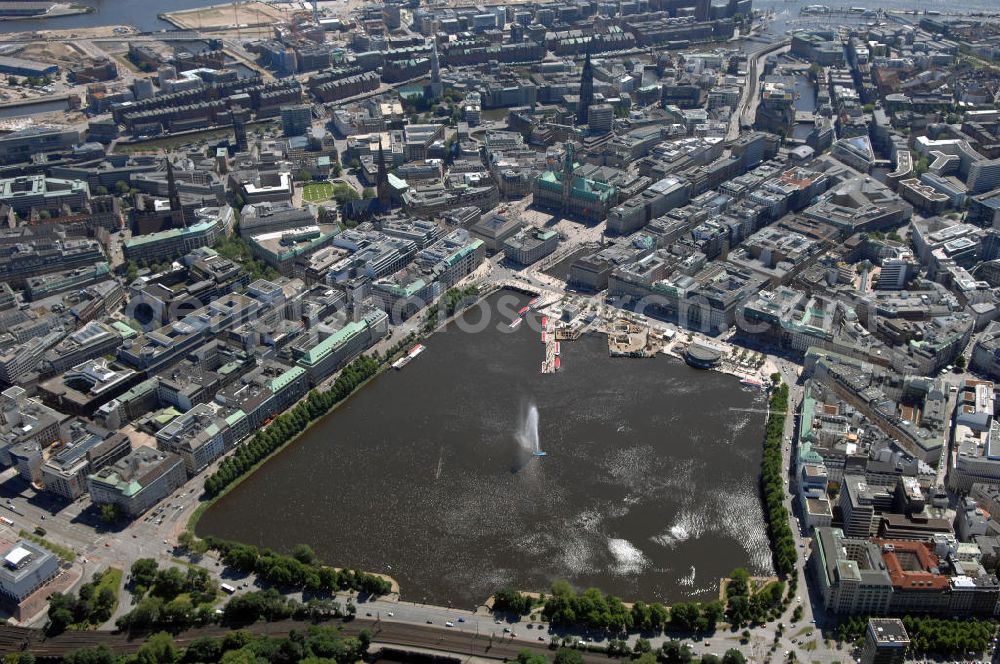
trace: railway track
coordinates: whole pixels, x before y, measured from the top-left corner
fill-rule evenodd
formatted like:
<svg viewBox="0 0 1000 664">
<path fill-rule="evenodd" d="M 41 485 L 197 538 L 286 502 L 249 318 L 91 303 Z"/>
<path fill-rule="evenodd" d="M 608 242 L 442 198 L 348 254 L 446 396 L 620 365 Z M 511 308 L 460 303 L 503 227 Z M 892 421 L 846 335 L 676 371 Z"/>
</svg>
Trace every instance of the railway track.
<svg viewBox="0 0 1000 664">
<path fill-rule="evenodd" d="M 537 652 L 547 652 L 547 643 L 517 640 L 508 635 L 497 636 L 444 627 L 407 623 L 357 619 L 349 621 L 335 620 L 317 624 L 340 627 L 346 636 L 355 636 L 368 629 L 375 644 L 436 650 L 444 652 L 502 660 L 515 658 L 519 652 L 525 649 Z M 145 643 L 149 632 L 129 634 L 105 631 L 70 631 L 47 639 L 41 630 L 6 626 L 0 626 L 0 655 L 24 651 L 30 652 L 40 659 L 56 659 L 80 649 L 104 645 L 117 654 L 133 654 Z M 259 622 L 242 628 L 254 634 L 281 637 L 287 636 L 291 631 L 304 629 L 315 623 L 287 620 L 271 623 Z M 184 647 L 200 637 L 220 638 L 231 632 L 230 628 L 217 625 L 179 631 L 174 636 L 175 643 Z M 609 658 L 604 654 L 584 652 L 584 659 L 590 664 L 608 664 Z"/>
</svg>

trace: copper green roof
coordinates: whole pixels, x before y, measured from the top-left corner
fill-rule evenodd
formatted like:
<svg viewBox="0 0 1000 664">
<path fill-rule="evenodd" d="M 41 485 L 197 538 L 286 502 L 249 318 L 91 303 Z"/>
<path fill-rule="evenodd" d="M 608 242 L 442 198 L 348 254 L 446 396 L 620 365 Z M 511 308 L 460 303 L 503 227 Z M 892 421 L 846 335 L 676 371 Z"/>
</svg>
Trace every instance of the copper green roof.
<svg viewBox="0 0 1000 664">
<path fill-rule="evenodd" d="M 273 393 L 277 393 L 298 378 L 305 374 L 305 370 L 301 367 L 295 366 L 282 373 L 271 381 L 269 385 L 270 388 Z"/>
<path fill-rule="evenodd" d="M 301 357 L 299 363 L 309 366 L 315 366 L 340 346 L 345 343 L 354 336 L 363 332 L 366 327 L 366 323 L 364 321 L 347 323 L 344 327 L 321 342 L 312 348 Z"/>
<path fill-rule="evenodd" d="M 571 196 L 591 200 L 599 200 L 604 202 L 614 198 L 617 192 L 616 188 L 611 185 L 586 178 L 574 175 L 572 181 Z M 545 170 L 538 178 L 538 183 L 540 187 L 551 190 L 561 190 L 563 173 L 551 170 Z"/>
<path fill-rule="evenodd" d="M 445 264 L 450 267 L 456 264 L 460 259 L 477 250 L 483 245 L 483 241 L 479 239 L 474 239 L 464 246 L 444 259 Z"/>
</svg>

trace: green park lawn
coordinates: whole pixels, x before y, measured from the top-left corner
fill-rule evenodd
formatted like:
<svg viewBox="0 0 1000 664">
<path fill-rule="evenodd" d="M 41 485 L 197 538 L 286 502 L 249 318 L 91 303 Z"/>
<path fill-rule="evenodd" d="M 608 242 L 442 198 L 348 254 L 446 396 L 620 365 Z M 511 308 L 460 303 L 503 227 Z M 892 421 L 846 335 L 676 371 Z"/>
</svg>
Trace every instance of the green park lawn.
<svg viewBox="0 0 1000 664">
<path fill-rule="evenodd" d="M 328 182 L 310 183 L 303 186 L 303 201 L 311 203 L 318 202 L 330 199 L 332 197 L 334 189 L 333 184 Z"/>
</svg>

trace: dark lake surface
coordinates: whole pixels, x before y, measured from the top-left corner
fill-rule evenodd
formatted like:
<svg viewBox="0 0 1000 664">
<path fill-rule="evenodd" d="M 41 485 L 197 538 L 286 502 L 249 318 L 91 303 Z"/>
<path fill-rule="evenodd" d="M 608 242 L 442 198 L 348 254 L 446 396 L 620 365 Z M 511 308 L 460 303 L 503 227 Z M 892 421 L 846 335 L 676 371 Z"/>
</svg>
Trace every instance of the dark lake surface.
<svg viewBox="0 0 1000 664">
<path fill-rule="evenodd" d="M 740 565 L 759 575 L 772 570 L 757 486 L 765 399 L 727 375 L 696 370 L 670 358 L 626 359 L 608 357 L 606 338 L 594 334 L 562 345 L 562 371 L 553 375 L 539 374 L 544 350 L 537 331 L 526 321 L 513 333 L 505 326 L 525 299 L 498 312 L 497 300 L 506 293 L 490 297 L 491 320 L 485 331 L 472 333 L 452 324 L 426 341 L 427 350 L 405 368 L 380 376 L 216 504 L 200 520 L 198 532 L 288 551 L 304 541 L 327 563 L 392 574 L 401 584 L 403 598 L 472 606 L 506 583 L 525 590 L 545 590 L 552 581 L 564 578 L 581 587 L 594 585 L 627 599 L 674 601 L 714 598 L 718 579 Z M 549 456 L 534 458 L 519 440 L 532 406 L 537 408 L 539 445 Z M 465 315 L 469 322 L 482 319 L 479 308 Z"/>
</svg>

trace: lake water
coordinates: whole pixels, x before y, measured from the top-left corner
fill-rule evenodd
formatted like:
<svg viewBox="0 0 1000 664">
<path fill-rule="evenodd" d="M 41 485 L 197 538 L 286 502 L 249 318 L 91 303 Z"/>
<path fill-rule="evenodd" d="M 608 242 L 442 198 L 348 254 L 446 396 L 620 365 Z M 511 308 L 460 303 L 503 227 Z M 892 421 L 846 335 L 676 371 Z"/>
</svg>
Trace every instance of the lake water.
<svg viewBox="0 0 1000 664">
<path fill-rule="evenodd" d="M 723 374 L 697 371 L 674 359 L 610 359 L 603 335 L 562 343 L 563 371 L 550 376 L 538 373 L 544 351 L 537 332 L 526 322 L 514 332 L 496 330 L 496 315 L 486 331 L 471 334 L 452 325 L 428 339 L 426 351 L 402 370 L 380 376 L 211 508 L 198 524 L 198 532 L 288 551 L 304 541 L 328 563 L 387 573 L 399 580 L 404 598 L 472 606 L 506 583 L 525 590 L 545 590 L 552 581 L 565 578 L 579 586 L 597 586 L 627 599 L 672 601 L 715 597 L 718 579 L 740 565 L 759 575 L 772 569 L 757 485 L 763 423 L 763 397 Z M 549 456 L 533 458 L 517 438 L 532 405 L 538 408 L 538 444 Z M 503 320 L 508 321 L 524 300 L 509 306 Z"/>
</svg>

